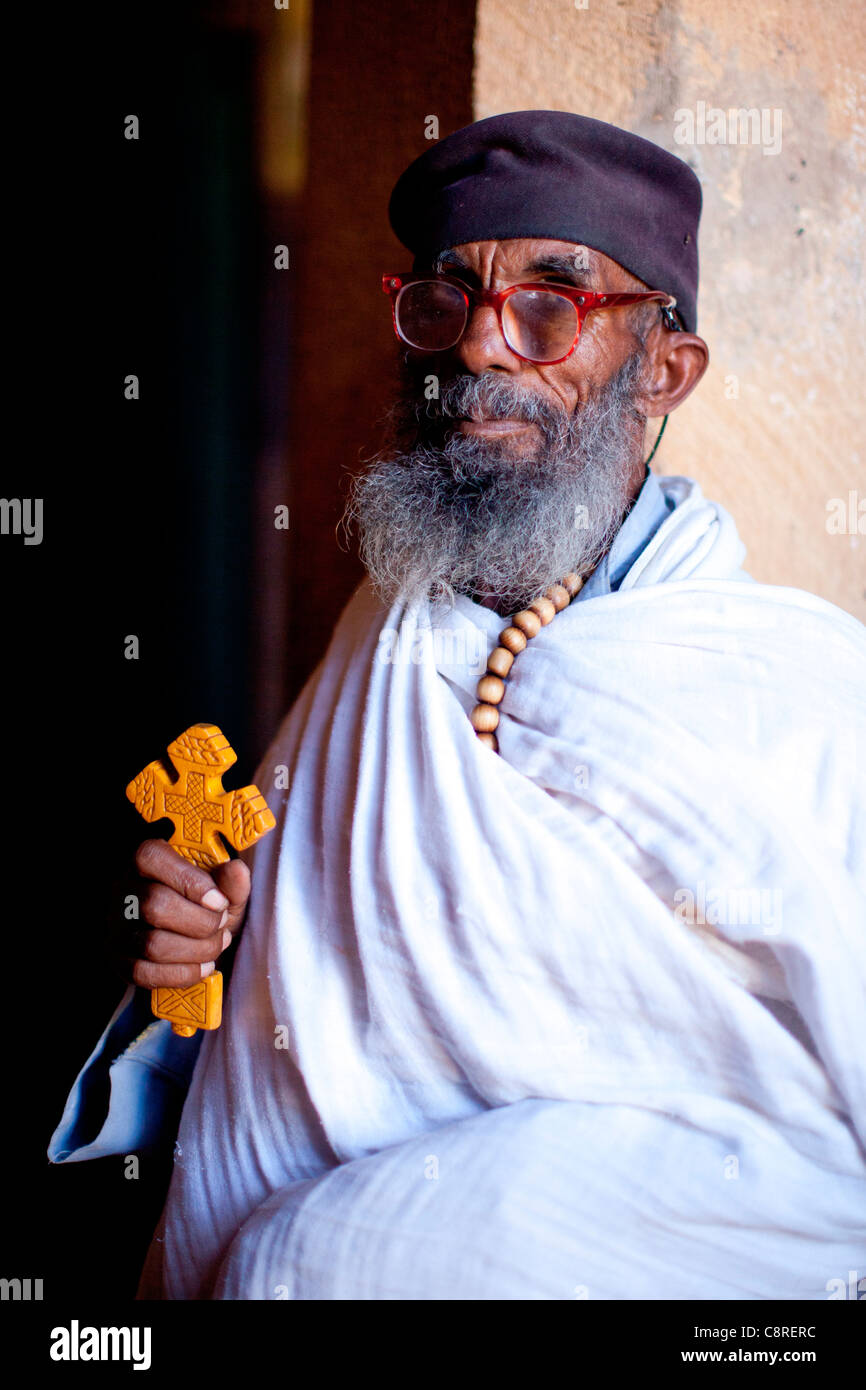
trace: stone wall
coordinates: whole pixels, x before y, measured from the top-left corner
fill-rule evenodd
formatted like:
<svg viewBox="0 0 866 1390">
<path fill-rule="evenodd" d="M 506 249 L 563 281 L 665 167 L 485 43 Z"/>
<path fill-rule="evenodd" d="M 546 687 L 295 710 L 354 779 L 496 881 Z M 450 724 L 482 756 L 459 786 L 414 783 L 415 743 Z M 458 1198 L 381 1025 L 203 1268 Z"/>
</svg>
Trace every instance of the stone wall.
<svg viewBox="0 0 866 1390">
<path fill-rule="evenodd" d="M 866 21 L 860 0 L 759 6 L 749 2 L 607 0 L 477 0 L 473 107 L 476 119 L 510 110 L 540 107 L 571 110 L 627 127 L 687 159 L 703 182 L 704 204 L 700 242 L 702 271 L 698 330 L 710 345 L 711 367 L 694 394 L 671 419 L 653 466 L 659 473 L 686 473 L 734 514 L 748 549 L 747 566 L 757 579 L 809 589 L 866 620 L 866 451 L 858 436 L 863 421 L 863 362 L 864 84 Z M 729 111 L 757 113 L 731 122 Z"/>
</svg>

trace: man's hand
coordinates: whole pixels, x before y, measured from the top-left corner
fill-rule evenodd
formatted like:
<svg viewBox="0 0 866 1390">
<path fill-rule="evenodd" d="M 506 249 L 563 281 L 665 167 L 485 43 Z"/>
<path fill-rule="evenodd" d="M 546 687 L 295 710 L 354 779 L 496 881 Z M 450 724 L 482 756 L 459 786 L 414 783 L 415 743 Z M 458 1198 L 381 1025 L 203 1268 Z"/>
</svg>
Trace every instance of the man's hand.
<svg viewBox="0 0 866 1390">
<path fill-rule="evenodd" d="M 135 984 L 148 988 L 192 985 L 213 972 L 216 959 L 224 951 L 243 922 L 250 891 L 250 871 L 242 860 L 236 858 L 207 871 L 188 862 L 163 840 L 149 838 L 140 845 L 134 860 L 143 881 L 140 896 L 141 916 L 151 929 L 141 934 L 140 958 L 134 961 L 131 977 Z"/>
</svg>

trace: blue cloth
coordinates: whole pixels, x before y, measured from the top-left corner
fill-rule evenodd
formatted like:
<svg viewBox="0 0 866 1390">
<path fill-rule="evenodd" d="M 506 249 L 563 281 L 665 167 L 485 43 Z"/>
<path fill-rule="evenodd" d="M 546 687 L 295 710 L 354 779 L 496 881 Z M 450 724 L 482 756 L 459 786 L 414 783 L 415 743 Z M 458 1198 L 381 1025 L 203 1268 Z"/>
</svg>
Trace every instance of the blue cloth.
<svg viewBox="0 0 866 1390">
<path fill-rule="evenodd" d="M 609 550 L 577 595 L 575 601 L 579 601 L 616 591 L 627 573 L 660 527 L 673 510 L 673 502 L 666 498 L 656 476 L 647 469 L 644 484 L 626 516 Z"/>
<path fill-rule="evenodd" d="M 173 1142 L 204 1033 L 199 1030 L 193 1038 L 179 1038 L 173 1033 L 170 1022 L 153 1018 L 149 991 L 130 984 L 97 1044 L 77 1078 L 66 1101 L 62 1118 L 50 1141 L 47 1156 L 54 1163 L 100 1158 L 109 1155 L 147 1152 Z"/>
<path fill-rule="evenodd" d="M 49 1141 L 48 1157 L 53 1163 L 74 1162 L 116 1154 L 128 1154 L 173 1144 L 184 1102 L 204 1035 L 200 1030 L 190 1039 L 177 1038 L 166 1020 L 154 1020 L 150 1007 L 150 991 L 130 985 L 70 1091 L 60 1123 Z M 576 602 L 617 590 L 625 575 L 673 509 L 654 475 L 648 469 L 645 481 L 604 559 L 575 598 Z M 221 960 L 220 969 L 226 976 L 227 964 Z"/>
</svg>

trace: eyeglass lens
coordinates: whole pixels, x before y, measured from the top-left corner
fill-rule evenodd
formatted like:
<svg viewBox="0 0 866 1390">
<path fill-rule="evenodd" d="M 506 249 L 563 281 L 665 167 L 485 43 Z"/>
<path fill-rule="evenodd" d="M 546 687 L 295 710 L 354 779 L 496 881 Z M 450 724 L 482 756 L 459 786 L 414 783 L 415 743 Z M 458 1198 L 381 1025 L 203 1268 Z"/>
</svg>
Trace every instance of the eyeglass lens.
<svg viewBox="0 0 866 1390">
<path fill-rule="evenodd" d="M 533 291 L 520 290 L 506 298 L 502 310 L 503 333 L 510 348 L 524 357 L 536 361 L 552 361 L 566 356 L 574 344 L 578 331 L 578 315 L 575 305 L 563 296 L 545 290 Z M 446 282 L 429 280 L 405 286 L 397 299 L 397 329 L 408 344 L 422 351 L 443 351 L 455 345 L 467 324 L 467 309 L 463 295 L 457 287 Z"/>
</svg>

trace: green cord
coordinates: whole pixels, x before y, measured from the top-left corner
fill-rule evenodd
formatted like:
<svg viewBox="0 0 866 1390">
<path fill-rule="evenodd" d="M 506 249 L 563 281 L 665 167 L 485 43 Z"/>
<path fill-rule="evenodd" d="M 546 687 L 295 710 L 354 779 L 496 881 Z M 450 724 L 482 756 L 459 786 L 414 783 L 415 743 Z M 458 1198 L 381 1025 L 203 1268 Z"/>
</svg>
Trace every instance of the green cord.
<svg viewBox="0 0 866 1390">
<path fill-rule="evenodd" d="M 662 425 L 650 454 L 646 461 L 647 470 L 657 450 L 666 426 L 669 416 L 665 415 Z"/>
</svg>

